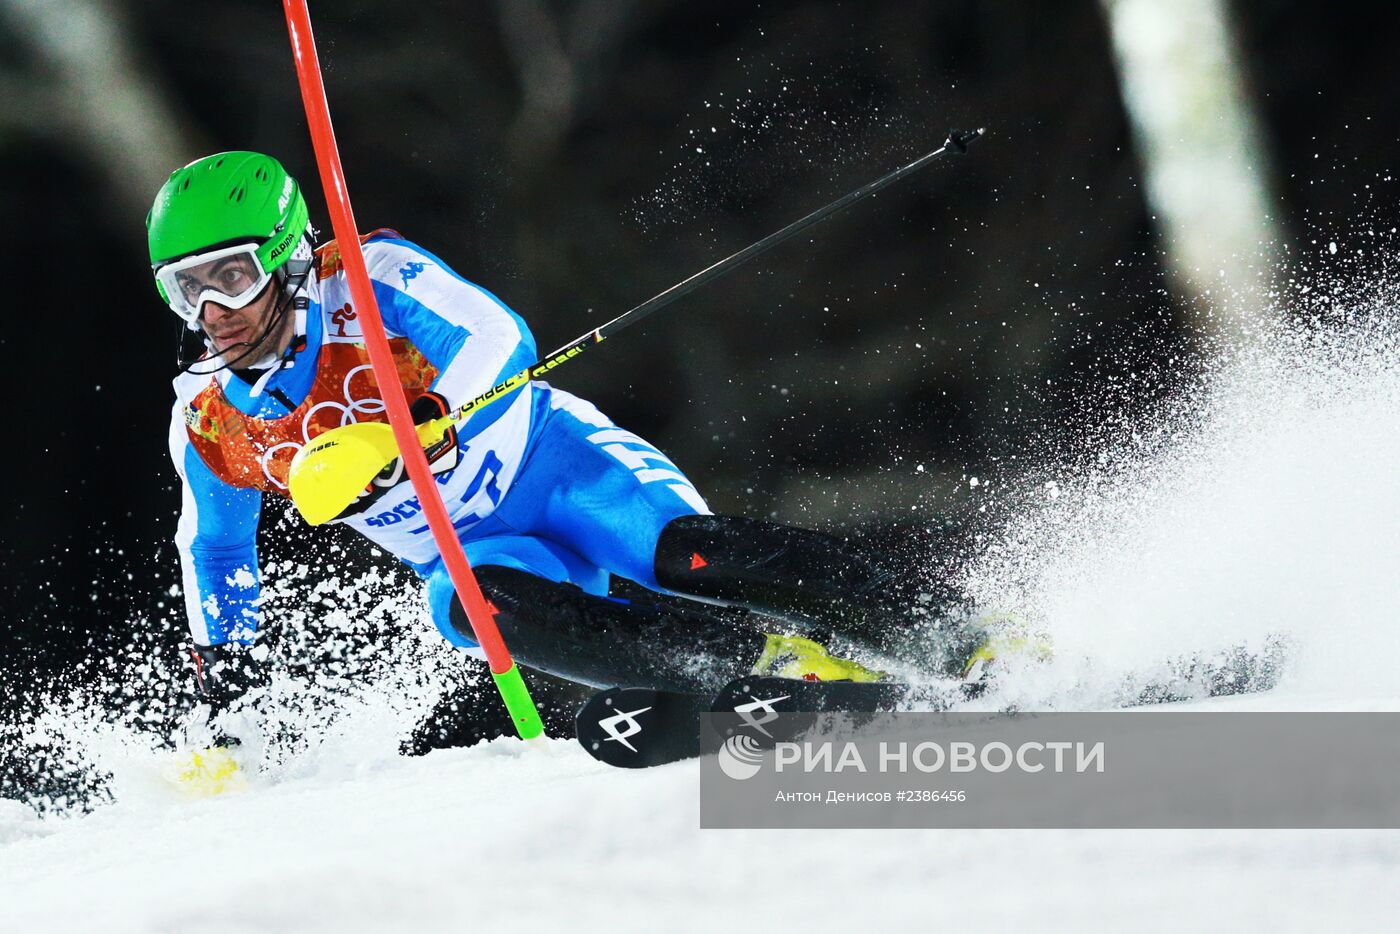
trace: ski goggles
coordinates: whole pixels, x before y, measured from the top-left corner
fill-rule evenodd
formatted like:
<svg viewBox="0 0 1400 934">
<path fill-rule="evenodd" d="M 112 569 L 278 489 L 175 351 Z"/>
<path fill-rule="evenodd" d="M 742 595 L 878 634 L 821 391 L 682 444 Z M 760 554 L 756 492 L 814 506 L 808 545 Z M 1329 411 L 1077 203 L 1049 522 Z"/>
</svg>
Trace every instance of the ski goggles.
<svg viewBox="0 0 1400 934">
<path fill-rule="evenodd" d="M 162 266 L 155 270 L 158 291 L 173 311 L 188 322 L 197 322 L 204 302 L 212 301 L 230 310 L 242 309 L 256 299 L 271 280 L 272 274 L 264 269 L 256 243 L 245 243 L 189 256 Z"/>
</svg>

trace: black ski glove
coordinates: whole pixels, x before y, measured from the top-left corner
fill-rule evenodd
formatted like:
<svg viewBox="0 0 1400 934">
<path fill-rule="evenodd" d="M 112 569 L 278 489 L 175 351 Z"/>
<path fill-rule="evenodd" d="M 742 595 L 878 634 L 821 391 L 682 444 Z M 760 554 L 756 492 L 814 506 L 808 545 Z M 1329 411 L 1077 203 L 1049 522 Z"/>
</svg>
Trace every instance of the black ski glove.
<svg viewBox="0 0 1400 934">
<path fill-rule="evenodd" d="M 395 458 L 375 477 L 358 498 L 336 517 L 336 521 L 362 513 L 382 497 L 387 491 L 406 479 L 406 473 L 401 458 Z M 460 456 L 456 426 L 451 426 L 440 440 L 425 448 L 425 452 L 432 474 L 439 474 L 452 470 L 457 466 Z M 411 402 L 410 409 L 415 425 L 421 425 L 452 411 L 446 399 L 435 392 L 426 392 Z"/>
</svg>

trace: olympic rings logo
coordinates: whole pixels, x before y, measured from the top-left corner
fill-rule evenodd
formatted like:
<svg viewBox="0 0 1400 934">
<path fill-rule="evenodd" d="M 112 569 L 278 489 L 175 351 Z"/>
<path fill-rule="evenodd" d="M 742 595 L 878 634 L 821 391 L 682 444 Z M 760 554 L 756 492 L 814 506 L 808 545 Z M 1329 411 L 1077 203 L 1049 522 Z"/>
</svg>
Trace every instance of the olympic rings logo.
<svg viewBox="0 0 1400 934">
<path fill-rule="evenodd" d="M 293 455 L 311 440 L 310 429 L 316 413 L 324 409 L 338 410 L 340 414 L 339 422 L 341 427 L 358 422 L 357 414 L 368 416 L 384 412 L 386 408 L 384 401 L 376 397 L 361 399 L 354 398 L 351 391 L 351 382 L 357 374 L 363 371 L 372 371 L 372 365 L 364 364 L 351 369 L 346 373 L 342 386 L 343 402 L 328 400 L 317 403 L 308 409 L 303 417 L 301 425 L 302 440 L 281 442 L 268 448 L 262 455 L 261 468 L 267 480 L 285 491 L 288 485 L 276 478 L 270 470 L 270 463 L 281 449 L 291 449 Z"/>
</svg>

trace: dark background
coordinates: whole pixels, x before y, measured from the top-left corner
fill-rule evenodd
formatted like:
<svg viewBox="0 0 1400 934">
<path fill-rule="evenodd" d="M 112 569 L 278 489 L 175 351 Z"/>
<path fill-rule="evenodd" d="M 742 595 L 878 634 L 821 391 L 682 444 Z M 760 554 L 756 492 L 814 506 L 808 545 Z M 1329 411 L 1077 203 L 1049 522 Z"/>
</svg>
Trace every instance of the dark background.
<svg viewBox="0 0 1400 934">
<path fill-rule="evenodd" d="M 669 452 L 719 510 L 827 528 L 926 527 L 957 518 L 966 475 L 1010 469 L 1048 435 L 1071 434 L 1110 407 L 1144 407 L 1167 381 L 1119 381 L 1125 359 L 1151 373 L 1196 339 L 1184 306 L 1169 295 L 1100 6 L 1092 1 L 491 3 L 344 1 L 312 9 L 342 156 L 361 229 L 395 226 L 516 307 L 548 350 L 804 213 L 940 144 L 949 127 L 987 126 L 990 134 L 962 161 L 935 165 L 555 372 L 555 380 Z M 0 120 L 0 236 L 10 277 L 0 342 L 7 408 L 5 506 L 0 511 L 0 660 L 19 677 L 107 651 L 140 627 L 182 631 L 172 547 L 179 490 L 165 451 L 177 320 L 158 300 L 148 271 L 139 187 L 74 130 L 55 64 L 8 26 L 0 4 L 4 120 Z M 1229 4 L 1277 170 L 1278 218 L 1297 241 L 1364 208 L 1391 226 L 1400 210 L 1367 190 L 1394 167 L 1400 100 L 1393 83 L 1400 14 L 1379 3 L 1243 0 Z M 170 169 L 219 148 L 273 152 L 304 183 L 316 224 L 329 234 L 280 7 L 270 2 L 113 2 L 131 67 L 161 95 L 169 118 L 143 143 Z"/>
</svg>

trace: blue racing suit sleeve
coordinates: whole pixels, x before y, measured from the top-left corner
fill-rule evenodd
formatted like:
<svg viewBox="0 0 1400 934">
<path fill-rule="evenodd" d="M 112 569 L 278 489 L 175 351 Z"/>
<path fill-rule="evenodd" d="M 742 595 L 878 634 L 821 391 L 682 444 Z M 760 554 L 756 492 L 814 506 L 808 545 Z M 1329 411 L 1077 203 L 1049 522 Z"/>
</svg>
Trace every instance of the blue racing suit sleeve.
<svg viewBox="0 0 1400 934">
<path fill-rule="evenodd" d="M 235 488 L 216 477 L 190 443 L 183 418 L 184 402 L 176 400 L 169 437 L 170 453 L 182 482 L 182 506 L 175 539 L 180 559 L 183 592 L 190 631 L 197 645 L 209 646 L 233 642 L 252 644 L 258 621 L 259 577 L 256 538 L 262 495 L 256 490 Z"/>
<path fill-rule="evenodd" d="M 455 407 L 535 363 L 538 356 L 534 339 L 523 319 L 492 294 L 460 276 L 433 254 L 406 240 L 374 237 L 365 246 L 365 257 L 384 324 L 389 334 L 407 337 L 439 371 L 432 388 Z M 507 407 L 497 402 L 473 414 L 459 429 L 463 437 L 471 436 L 495 420 Z"/>
</svg>

